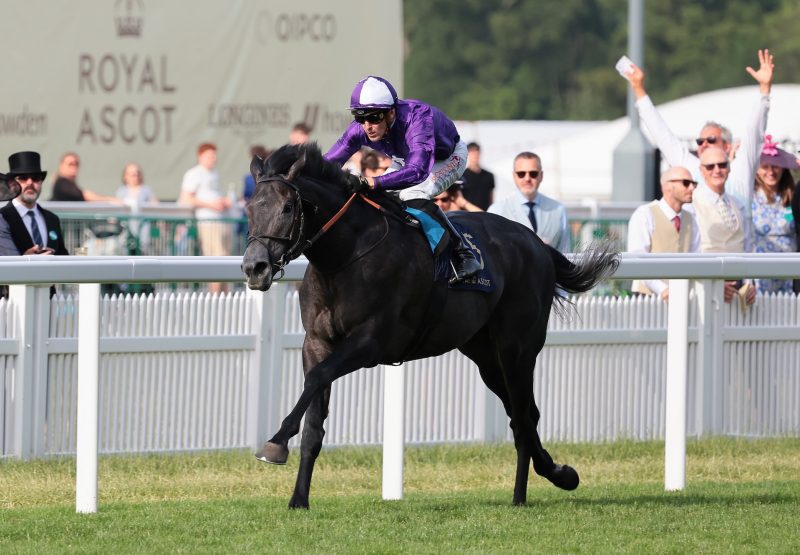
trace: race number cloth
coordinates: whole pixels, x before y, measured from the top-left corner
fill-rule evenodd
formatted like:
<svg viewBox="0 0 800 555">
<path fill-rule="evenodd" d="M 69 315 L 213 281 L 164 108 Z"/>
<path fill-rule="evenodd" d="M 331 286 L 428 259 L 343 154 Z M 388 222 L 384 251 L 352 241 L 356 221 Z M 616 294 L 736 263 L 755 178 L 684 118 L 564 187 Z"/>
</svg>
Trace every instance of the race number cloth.
<svg viewBox="0 0 800 555">
<path fill-rule="evenodd" d="M 435 259 L 435 273 L 434 280 L 443 279 L 447 282 L 453 270 L 450 261 L 453 251 L 453 247 L 447 239 L 447 235 L 441 224 L 428 214 L 414 208 L 406 207 L 405 210 L 419 221 Z M 476 238 L 470 233 L 469 229 L 452 220 L 452 224 L 463 236 L 467 245 L 484 268 L 476 276 L 464 281 L 449 285 L 449 289 L 466 290 L 475 290 L 487 292 L 495 291 L 495 284 L 484 262 L 483 255 Z"/>
</svg>

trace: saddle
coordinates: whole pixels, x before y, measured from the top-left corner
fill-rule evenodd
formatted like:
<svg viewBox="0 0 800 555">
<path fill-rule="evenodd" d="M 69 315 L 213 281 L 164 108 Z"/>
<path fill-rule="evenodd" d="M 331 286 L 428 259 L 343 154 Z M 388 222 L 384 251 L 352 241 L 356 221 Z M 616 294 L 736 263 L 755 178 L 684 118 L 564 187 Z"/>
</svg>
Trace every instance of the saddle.
<svg viewBox="0 0 800 555">
<path fill-rule="evenodd" d="M 450 260 L 453 250 L 453 245 L 450 239 L 450 232 L 446 229 L 434 218 L 423 210 L 411 207 L 401 200 L 395 193 L 383 191 L 375 191 L 368 195 L 370 199 L 378 204 L 387 212 L 411 228 L 424 234 L 434 258 L 434 272 L 433 281 L 437 282 L 441 280 L 448 281 L 452 273 L 452 266 Z M 494 282 L 484 262 L 484 269 L 477 275 L 469 279 L 452 284 L 448 284 L 448 289 L 463 290 L 476 290 L 490 293 L 495 287 Z M 472 234 L 467 226 L 460 223 L 456 220 L 451 220 L 452 225 L 463 235 L 469 248 L 476 257 L 478 261 L 483 262 L 483 254 L 477 238 Z"/>
</svg>

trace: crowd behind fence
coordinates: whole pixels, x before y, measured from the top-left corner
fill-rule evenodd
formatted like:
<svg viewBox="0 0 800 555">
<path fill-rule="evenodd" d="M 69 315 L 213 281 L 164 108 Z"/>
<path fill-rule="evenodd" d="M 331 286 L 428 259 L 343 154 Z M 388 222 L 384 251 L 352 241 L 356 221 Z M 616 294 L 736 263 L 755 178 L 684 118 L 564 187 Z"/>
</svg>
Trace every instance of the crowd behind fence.
<svg viewBox="0 0 800 555">
<path fill-rule="evenodd" d="M 66 246 L 70 253 L 78 252 L 92 256 L 201 256 L 197 227 L 197 221 L 190 210 L 166 203 L 142 213 L 133 213 L 121 210 L 119 206 L 100 206 L 85 203 L 78 212 L 76 203 L 43 203 L 52 209 L 60 216 Z M 625 251 L 628 217 L 633 208 L 627 204 L 618 205 L 574 205 L 568 207 L 572 252 L 596 240 L 610 240 L 614 249 Z M 231 237 L 230 254 L 242 255 L 246 246 L 247 232 L 247 219 L 243 218 L 219 218 L 214 224 L 231 233 L 224 233 Z"/>
</svg>

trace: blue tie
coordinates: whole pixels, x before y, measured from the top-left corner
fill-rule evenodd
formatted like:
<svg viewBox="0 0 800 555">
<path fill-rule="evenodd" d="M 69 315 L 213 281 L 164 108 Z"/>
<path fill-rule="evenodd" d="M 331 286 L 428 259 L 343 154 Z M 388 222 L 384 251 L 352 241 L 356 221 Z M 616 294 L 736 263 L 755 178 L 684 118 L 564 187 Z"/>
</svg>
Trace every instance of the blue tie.
<svg viewBox="0 0 800 555">
<path fill-rule="evenodd" d="M 532 226 L 533 231 L 538 233 L 538 228 L 535 214 L 534 209 L 535 202 L 531 201 L 524 203 L 529 207 L 528 217 Z"/>
<path fill-rule="evenodd" d="M 32 237 L 35 244 L 43 247 L 45 246 L 43 242 L 35 215 L 33 210 L 29 210 L 27 213 L 31 221 L 31 225 Z"/>
</svg>

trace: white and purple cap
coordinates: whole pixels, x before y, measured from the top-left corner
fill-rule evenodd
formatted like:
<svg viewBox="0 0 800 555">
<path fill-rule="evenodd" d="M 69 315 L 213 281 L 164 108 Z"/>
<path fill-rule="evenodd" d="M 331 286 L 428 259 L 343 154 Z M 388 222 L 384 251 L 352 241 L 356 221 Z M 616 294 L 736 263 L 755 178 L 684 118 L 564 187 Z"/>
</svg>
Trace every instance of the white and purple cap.
<svg viewBox="0 0 800 555">
<path fill-rule="evenodd" d="M 379 110 L 386 110 L 394 106 L 397 100 L 397 94 L 393 86 L 386 80 L 380 77 L 374 76 L 368 76 L 357 83 L 351 96 L 350 109 L 353 115 L 364 115 Z"/>
</svg>

